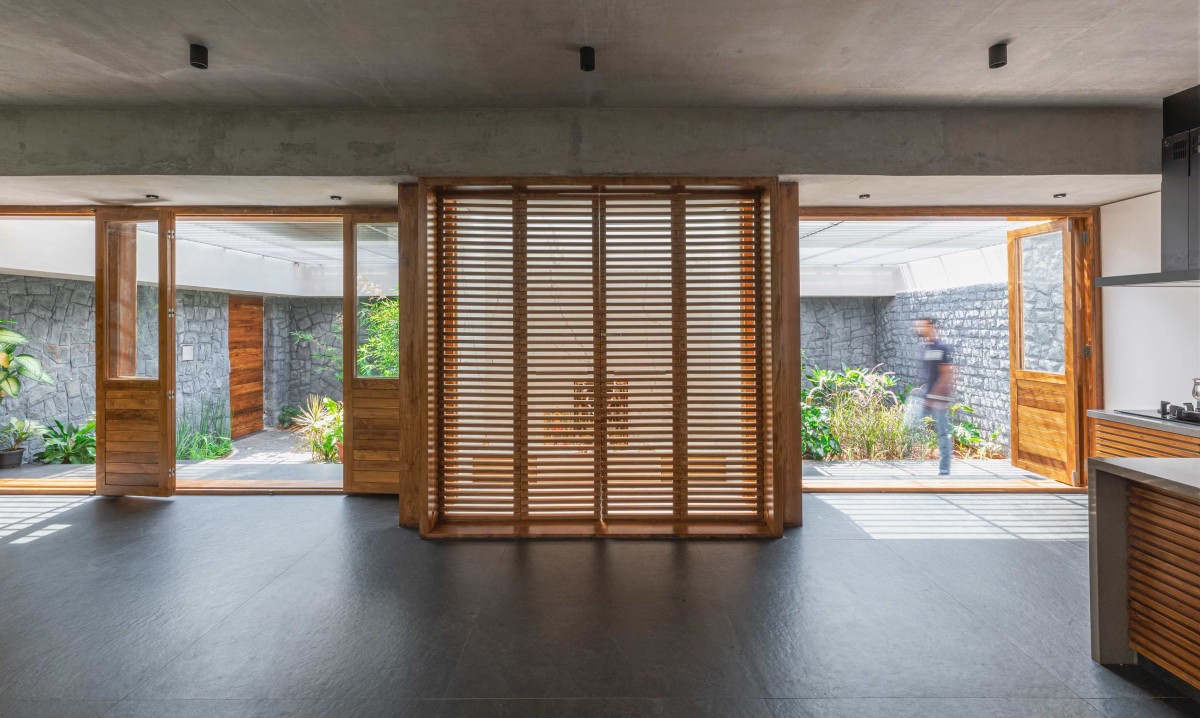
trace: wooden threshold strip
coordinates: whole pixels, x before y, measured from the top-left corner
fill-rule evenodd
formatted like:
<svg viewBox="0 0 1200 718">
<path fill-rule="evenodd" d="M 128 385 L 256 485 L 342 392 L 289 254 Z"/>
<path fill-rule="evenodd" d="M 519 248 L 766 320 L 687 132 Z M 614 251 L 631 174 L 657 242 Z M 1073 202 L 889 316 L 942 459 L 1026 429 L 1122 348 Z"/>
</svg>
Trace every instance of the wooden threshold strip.
<svg viewBox="0 0 1200 718">
<path fill-rule="evenodd" d="M 442 521 L 425 537 L 433 539 L 581 539 L 598 538 L 767 539 L 776 537 L 764 522 L 698 522 L 686 523 L 643 521 L 627 521 L 598 523 L 583 521 L 569 522 L 489 523 Z"/>
</svg>

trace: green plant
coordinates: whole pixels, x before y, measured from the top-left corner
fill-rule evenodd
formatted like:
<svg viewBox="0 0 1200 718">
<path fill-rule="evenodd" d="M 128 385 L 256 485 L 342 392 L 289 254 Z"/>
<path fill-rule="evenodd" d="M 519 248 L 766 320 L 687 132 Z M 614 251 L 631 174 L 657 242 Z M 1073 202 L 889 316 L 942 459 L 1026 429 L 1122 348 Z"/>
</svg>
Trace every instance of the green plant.
<svg viewBox="0 0 1200 718">
<path fill-rule="evenodd" d="M 282 407 L 278 415 L 278 426 L 282 428 L 291 428 L 294 424 L 296 418 L 301 413 L 301 409 L 295 406 L 287 405 Z"/>
<path fill-rule="evenodd" d="M 44 447 L 34 458 L 38 461 L 48 464 L 95 464 L 96 446 L 95 432 L 96 424 L 94 418 L 80 427 L 68 422 L 64 424 L 58 420 L 53 421 L 54 426 L 46 428 L 43 435 Z"/>
<path fill-rule="evenodd" d="M 232 452 L 232 445 L 229 414 L 223 401 L 203 395 L 196 413 L 177 416 L 176 423 L 176 458 L 183 460 L 206 460 L 223 458 Z"/>
<path fill-rule="evenodd" d="M 339 460 L 338 447 L 343 439 L 343 407 L 340 403 L 328 397 L 310 395 L 306 403 L 294 421 L 294 428 L 315 461 L 334 462 Z"/>
<path fill-rule="evenodd" d="M 43 436 L 47 430 L 43 424 L 34 420 L 14 418 L 10 418 L 9 425 L 0 428 L 0 449 L 5 451 L 21 449 L 23 444 L 30 439 Z"/>
<path fill-rule="evenodd" d="M 359 335 L 360 343 L 357 354 L 358 375 L 362 377 L 395 377 L 399 375 L 399 329 L 400 311 L 398 298 L 383 296 L 361 302 L 359 309 Z"/>
<path fill-rule="evenodd" d="M 802 447 L 805 457 L 817 460 L 824 460 L 842 451 L 840 443 L 832 431 L 829 408 L 802 403 L 801 409 L 802 425 Z"/>
<path fill-rule="evenodd" d="M 43 369 L 38 359 L 30 354 L 18 352 L 21 347 L 30 341 L 26 336 L 9 327 L 15 323 L 10 320 L 0 320 L 0 401 L 7 397 L 17 397 L 22 389 L 22 380 L 26 379 L 52 385 L 54 380 Z"/>
</svg>

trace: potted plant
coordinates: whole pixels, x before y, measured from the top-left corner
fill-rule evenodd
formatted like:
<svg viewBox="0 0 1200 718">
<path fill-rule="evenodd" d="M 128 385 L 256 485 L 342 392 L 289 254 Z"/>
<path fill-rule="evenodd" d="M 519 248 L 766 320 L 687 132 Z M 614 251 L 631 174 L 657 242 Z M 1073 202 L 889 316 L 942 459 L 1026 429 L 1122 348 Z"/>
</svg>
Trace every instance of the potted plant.
<svg viewBox="0 0 1200 718">
<path fill-rule="evenodd" d="M 22 388 L 22 380 L 27 379 L 47 384 L 54 384 L 53 380 L 42 368 L 38 358 L 26 353 L 19 353 L 19 348 L 28 343 L 29 339 L 24 335 L 9 326 L 15 323 L 10 320 L 0 320 L 0 403 L 6 398 L 18 396 Z"/>
<path fill-rule="evenodd" d="M 46 431 L 46 427 L 34 420 L 12 418 L 7 426 L 0 427 L 0 452 L 0 469 L 7 469 L 21 466 L 25 449 L 24 445 L 29 439 L 42 436 Z"/>
</svg>

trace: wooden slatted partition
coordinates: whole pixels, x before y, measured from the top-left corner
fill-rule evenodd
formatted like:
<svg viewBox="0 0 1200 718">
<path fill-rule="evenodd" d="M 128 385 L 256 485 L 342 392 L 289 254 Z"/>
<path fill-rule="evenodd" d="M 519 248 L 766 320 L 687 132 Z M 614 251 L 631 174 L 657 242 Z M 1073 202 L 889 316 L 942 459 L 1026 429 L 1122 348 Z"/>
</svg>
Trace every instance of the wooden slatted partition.
<svg viewBox="0 0 1200 718">
<path fill-rule="evenodd" d="M 1200 439 L 1171 432 L 1160 431 L 1122 423 L 1097 420 L 1093 420 L 1095 456 L 1102 457 L 1153 457 L 1200 458 Z"/>
<path fill-rule="evenodd" d="M 740 188 L 582 186 L 578 187 L 438 188 L 432 193 L 431 217 L 434 320 L 433 436 L 435 445 L 433 514 L 422 529 L 474 526 L 473 535 L 553 534 L 552 525 L 569 535 L 682 533 L 775 532 L 767 523 L 769 484 L 764 426 L 763 191 Z"/>
<path fill-rule="evenodd" d="M 1200 689 L 1200 503 L 1143 486 L 1130 483 L 1129 489 L 1128 549 L 1129 553 L 1129 635 L 1131 648 Z"/>
</svg>

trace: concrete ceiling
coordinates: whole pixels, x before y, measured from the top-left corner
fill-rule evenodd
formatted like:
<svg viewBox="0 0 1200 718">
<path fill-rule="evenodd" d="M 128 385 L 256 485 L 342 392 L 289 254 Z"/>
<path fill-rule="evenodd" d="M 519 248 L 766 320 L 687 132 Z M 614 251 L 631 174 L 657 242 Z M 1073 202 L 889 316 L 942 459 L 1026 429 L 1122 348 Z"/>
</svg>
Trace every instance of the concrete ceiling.
<svg viewBox="0 0 1200 718">
<path fill-rule="evenodd" d="M 1058 206 L 1097 206 L 1159 191 L 1161 184 L 1161 175 L 1089 175 L 993 176 L 923 176 L 911 177 L 856 175 L 800 175 L 783 177 L 799 183 L 801 205 L 808 207 L 883 207 L 1001 205 Z M 871 195 L 866 199 L 859 199 L 862 194 Z M 1066 198 L 1054 198 L 1064 192 Z"/>
<path fill-rule="evenodd" d="M 805 0 L 578 0 L 440 0 L 431 3 L 396 0 L 229 0 L 214 3 L 189 0 L 0 0 L 0 103 L 15 105 L 282 105 L 387 107 L 908 106 L 982 104 L 1039 105 L 1156 105 L 1161 97 L 1200 82 L 1200 4 L 1194 0 Z M 210 45 L 212 67 L 204 72 L 187 67 L 187 43 L 194 40 Z M 1004 39 L 1011 40 L 1009 67 L 987 70 L 987 46 Z M 583 43 L 597 47 L 598 70 L 580 73 L 575 49 Z"/>
</svg>

